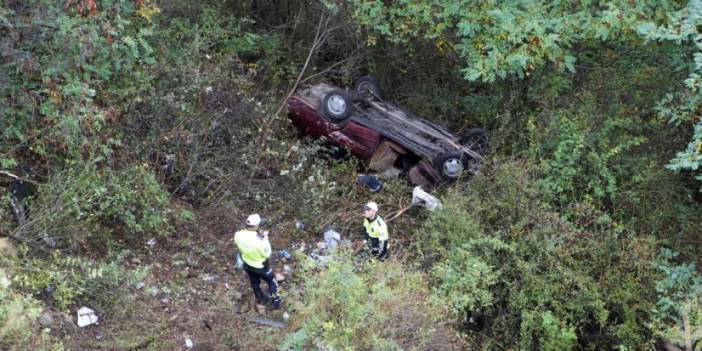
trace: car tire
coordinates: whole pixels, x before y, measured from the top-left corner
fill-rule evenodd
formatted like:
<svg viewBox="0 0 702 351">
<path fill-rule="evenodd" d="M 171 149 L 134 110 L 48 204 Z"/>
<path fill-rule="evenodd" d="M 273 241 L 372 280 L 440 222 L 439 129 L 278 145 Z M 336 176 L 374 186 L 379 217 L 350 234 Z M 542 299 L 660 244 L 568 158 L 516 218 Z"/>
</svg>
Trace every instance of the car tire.
<svg viewBox="0 0 702 351">
<path fill-rule="evenodd" d="M 383 93 L 381 89 L 378 81 L 375 77 L 371 76 L 364 76 L 356 80 L 354 84 L 354 92 L 361 98 L 366 99 L 375 96 L 381 99 L 383 98 Z"/>
<path fill-rule="evenodd" d="M 455 151 L 450 151 L 439 155 L 434 161 L 434 167 L 445 181 L 452 182 L 456 180 L 462 176 L 464 172 L 463 171 L 468 168 L 469 165 L 463 152 L 457 150 Z"/>
<path fill-rule="evenodd" d="M 321 108 L 324 115 L 337 123 L 342 121 L 350 115 L 352 107 L 352 101 L 347 92 L 346 91 L 337 89 L 338 90 L 333 90 L 326 94 L 323 99 Z"/>
<path fill-rule="evenodd" d="M 466 131 L 460 135 L 459 142 L 462 146 L 467 147 L 481 155 L 486 156 L 488 152 L 489 142 L 485 132 L 482 128 L 471 128 Z"/>
</svg>

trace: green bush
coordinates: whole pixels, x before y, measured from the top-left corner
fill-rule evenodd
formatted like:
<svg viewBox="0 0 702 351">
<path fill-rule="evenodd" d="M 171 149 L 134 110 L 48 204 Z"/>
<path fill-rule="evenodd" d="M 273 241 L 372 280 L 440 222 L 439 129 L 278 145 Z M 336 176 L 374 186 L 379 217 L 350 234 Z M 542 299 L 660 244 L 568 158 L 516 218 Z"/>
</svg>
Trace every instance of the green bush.
<svg viewBox="0 0 702 351">
<path fill-rule="evenodd" d="M 449 302 L 456 317 L 505 344 L 516 343 L 522 349 L 573 349 L 577 343 L 593 349 L 618 345 L 636 349 L 648 344 L 650 336 L 646 323 L 655 298 L 649 288 L 657 277 L 650 263 L 655 257 L 655 240 L 626 232 L 606 214 L 587 204 L 573 204 L 570 216 L 566 217 L 554 212 L 548 203 L 539 198 L 539 191 L 533 180 L 537 172 L 526 163 L 499 158 L 470 183 L 470 192 L 458 185 L 443 198 L 445 209 L 432 215 L 416 235 L 420 239 L 417 244 L 429 260 L 423 262 L 432 264 L 432 277 L 436 280 L 433 298 Z"/>
<path fill-rule="evenodd" d="M 39 316 L 41 309 L 39 302 L 27 294 L 23 294 L 13 289 L 12 282 L 8 277 L 4 269 L 0 269 L 0 347 L 4 350 L 14 349 L 13 346 L 18 346 L 23 344 L 33 336 L 31 327 L 34 320 Z"/>
<path fill-rule="evenodd" d="M 286 350 L 333 349 L 338 350 L 427 350 L 435 337 L 440 337 L 435 326 L 442 315 L 442 309 L 424 301 L 429 292 L 423 275 L 409 270 L 398 262 L 359 262 L 345 253 L 333 258 L 326 267 L 320 268 L 312 261 L 306 262 L 301 274 L 304 285 L 290 295 L 294 312 L 297 316 L 292 325 L 294 331 L 287 335 L 279 349 Z M 443 347 L 448 348 L 452 340 L 442 340 Z M 293 293 L 300 293 L 300 297 L 292 297 Z"/>
</svg>

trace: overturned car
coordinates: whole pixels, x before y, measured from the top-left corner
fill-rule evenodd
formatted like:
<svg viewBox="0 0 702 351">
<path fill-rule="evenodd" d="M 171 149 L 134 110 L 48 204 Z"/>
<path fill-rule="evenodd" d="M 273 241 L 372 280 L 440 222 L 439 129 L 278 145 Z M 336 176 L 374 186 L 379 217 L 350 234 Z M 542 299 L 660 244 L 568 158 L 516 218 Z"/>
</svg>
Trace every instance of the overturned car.
<svg viewBox="0 0 702 351">
<path fill-rule="evenodd" d="M 369 168 L 380 173 L 405 174 L 413 184 L 430 187 L 439 184 L 452 182 L 462 178 L 468 178 L 480 169 L 487 155 L 488 141 L 482 128 L 470 128 L 457 136 L 444 128 L 414 115 L 384 100 L 379 85 L 373 77 L 366 76 L 359 79 L 351 92 L 323 83 L 304 87 L 298 90 L 288 101 L 288 115 L 293 124 L 314 138 L 324 137 L 334 144 L 347 149 L 357 156 L 370 160 Z"/>
</svg>

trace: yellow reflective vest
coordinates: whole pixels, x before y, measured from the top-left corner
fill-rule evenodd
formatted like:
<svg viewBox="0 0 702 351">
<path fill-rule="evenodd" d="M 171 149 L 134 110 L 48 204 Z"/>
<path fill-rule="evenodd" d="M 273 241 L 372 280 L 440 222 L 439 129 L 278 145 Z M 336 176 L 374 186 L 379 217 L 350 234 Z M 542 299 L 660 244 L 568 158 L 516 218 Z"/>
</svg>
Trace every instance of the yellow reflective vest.
<svg viewBox="0 0 702 351">
<path fill-rule="evenodd" d="M 364 220 L 364 226 L 367 233 L 371 238 L 376 238 L 381 241 L 385 241 L 389 239 L 389 234 L 387 226 L 383 219 L 377 214 L 376 217 L 373 221 L 369 221 L 366 217 Z"/>
<path fill-rule="evenodd" d="M 236 232 L 234 238 L 235 243 L 241 254 L 243 261 L 250 266 L 256 268 L 263 268 L 265 260 L 271 255 L 271 249 L 270 242 L 266 239 L 259 237 L 257 232 L 251 230 L 245 229 Z"/>
</svg>

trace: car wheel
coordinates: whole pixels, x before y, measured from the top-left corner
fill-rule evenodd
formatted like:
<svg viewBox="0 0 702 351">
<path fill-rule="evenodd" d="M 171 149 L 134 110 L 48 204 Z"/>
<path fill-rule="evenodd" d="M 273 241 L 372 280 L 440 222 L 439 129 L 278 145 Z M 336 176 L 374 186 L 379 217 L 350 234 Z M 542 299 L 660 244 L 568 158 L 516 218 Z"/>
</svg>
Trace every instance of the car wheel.
<svg viewBox="0 0 702 351">
<path fill-rule="evenodd" d="M 445 180 L 452 182 L 459 178 L 467 167 L 467 161 L 463 152 L 459 151 L 451 151 L 439 155 L 434 161 L 434 166 L 435 168 Z"/>
<path fill-rule="evenodd" d="M 487 137 L 484 130 L 481 128 L 472 128 L 461 134 L 459 140 L 459 144 L 472 150 L 483 156 L 487 155 L 489 146 Z"/>
<path fill-rule="evenodd" d="M 333 90 L 324 97 L 322 104 L 322 111 L 325 116 L 336 122 L 342 121 L 350 115 L 352 106 L 352 101 L 347 92 L 340 90 Z"/>
<path fill-rule="evenodd" d="M 371 76 L 365 76 L 356 80 L 354 87 L 354 91 L 362 98 L 366 99 L 375 96 L 382 99 L 383 95 L 380 85 L 376 78 Z"/>
</svg>

